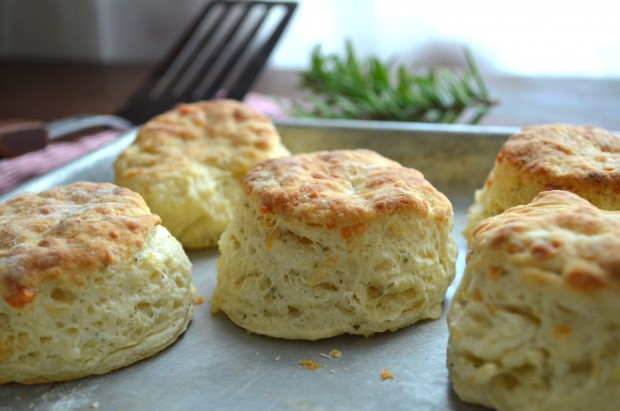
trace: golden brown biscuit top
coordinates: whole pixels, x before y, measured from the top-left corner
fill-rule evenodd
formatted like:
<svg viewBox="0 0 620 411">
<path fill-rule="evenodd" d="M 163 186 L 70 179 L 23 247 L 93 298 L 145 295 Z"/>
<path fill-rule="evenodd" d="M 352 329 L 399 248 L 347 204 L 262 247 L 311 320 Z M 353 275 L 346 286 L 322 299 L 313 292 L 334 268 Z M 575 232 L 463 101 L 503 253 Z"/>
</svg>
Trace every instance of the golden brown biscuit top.
<svg viewBox="0 0 620 411">
<path fill-rule="evenodd" d="M 609 131 L 597 127 L 554 124 L 525 127 L 520 133 L 511 137 L 505 144 L 497 157 L 497 162 L 508 162 L 517 169 L 522 170 L 529 175 L 536 175 L 553 179 L 546 188 L 551 189 L 559 188 L 573 191 L 573 186 L 583 183 L 591 185 L 607 186 L 617 193 L 620 189 L 620 138 Z"/>
<path fill-rule="evenodd" d="M 353 232 L 363 229 L 357 225 L 381 215 L 410 212 L 440 220 L 451 218 L 452 206 L 446 197 L 435 189 L 417 170 L 405 167 L 370 150 L 342 150 L 310 153 L 263 161 L 251 169 L 243 182 L 243 189 L 249 196 L 258 198 L 263 213 L 273 213 L 289 219 L 295 219 L 312 226 L 339 227 L 351 227 Z"/>
<path fill-rule="evenodd" d="M 472 256 L 484 249 L 485 254 L 499 259 L 497 269 L 488 275 L 495 280 L 503 271 L 501 265 L 514 265 L 520 267 L 522 271 L 530 280 L 543 284 L 561 279 L 572 288 L 587 293 L 613 288 L 620 292 L 620 212 L 601 210 L 577 195 L 567 191 L 555 190 L 542 192 L 528 205 L 516 206 L 499 215 L 483 220 L 474 232 Z"/>
<path fill-rule="evenodd" d="M 129 257 L 141 247 L 146 233 L 160 223 L 160 218 L 150 212 L 140 195 L 129 190 L 107 183 L 90 183 L 83 182 L 62 186 L 36 194 L 29 193 L 17 196 L 0 205 L 0 297 L 13 307 L 20 308 L 36 299 L 37 285 L 49 277 L 70 285 L 84 286 L 83 275 Z"/>
<path fill-rule="evenodd" d="M 133 167 L 162 167 L 173 170 L 189 161 L 233 171 L 241 179 L 250 167 L 260 160 L 270 157 L 268 153 L 281 144 L 279 135 L 270 119 L 256 112 L 242 103 L 232 100 L 214 100 L 185 104 L 180 104 L 174 109 L 153 118 L 141 128 L 133 145 L 139 148 L 140 155 L 131 162 Z M 129 150 L 120 155 L 127 157 Z"/>
</svg>

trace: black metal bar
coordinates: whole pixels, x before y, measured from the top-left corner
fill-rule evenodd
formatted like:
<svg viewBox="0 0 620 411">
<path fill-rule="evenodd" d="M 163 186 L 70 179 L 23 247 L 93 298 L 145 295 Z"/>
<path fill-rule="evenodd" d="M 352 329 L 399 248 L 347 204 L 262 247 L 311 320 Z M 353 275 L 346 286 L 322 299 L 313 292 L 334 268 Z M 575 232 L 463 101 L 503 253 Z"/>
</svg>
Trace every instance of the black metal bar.
<svg viewBox="0 0 620 411">
<path fill-rule="evenodd" d="M 209 73 L 218 59 L 223 53 L 223 51 L 230 43 L 235 34 L 239 31 L 249 14 L 251 2 L 240 2 L 232 4 L 236 6 L 232 7 L 227 10 L 228 13 L 232 13 L 236 7 L 242 7 L 243 11 L 233 22 L 218 43 L 213 49 L 208 50 L 208 56 L 197 72 L 192 73 L 192 80 L 184 88 L 181 94 L 176 94 L 184 101 L 195 101 L 193 94 L 194 91 L 200 83 Z"/>
<path fill-rule="evenodd" d="M 131 121 L 135 124 L 141 124 L 156 115 L 172 108 L 176 103 L 187 102 L 214 97 L 230 77 L 233 81 L 233 85 L 227 94 L 228 98 L 242 99 L 254 82 L 283 32 L 297 6 L 297 2 L 281 1 L 245 1 L 216 0 L 210 1 L 166 57 L 155 69 L 132 96 L 120 106 L 115 114 Z M 249 52 L 249 46 L 263 24 L 267 13 L 276 6 L 286 7 L 286 12 L 282 20 L 268 40 L 253 54 Z M 240 43 L 231 42 L 236 34 L 243 35 L 243 26 L 251 9 L 259 5 L 266 7 L 265 13 L 251 29 L 249 35 L 244 37 Z M 237 80 L 229 76 L 241 58 L 250 57 Z M 214 15 L 222 10 L 220 17 L 200 35 L 201 25 Z M 226 18 L 236 11 L 239 7 L 244 7 L 243 12 L 229 25 Z M 219 37 L 219 42 L 213 47 L 208 47 L 210 43 L 215 42 L 222 30 L 228 30 Z M 219 68 L 216 74 L 209 73 L 213 67 Z M 193 94 L 197 88 L 202 88 L 206 91 Z M 226 47 L 235 47 L 231 53 L 227 52 Z M 215 80 L 207 83 L 207 76 Z M 222 58 L 227 59 L 221 64 Z"/>
<path fill-rule="evenodd" d="M 259 19 L 256 22 L 248 34 L 243 39 L 238 42 L 239 45 L 224 65 L 220 68 L 219 72 L 210 85 L 204 92 L 200 92 L 201 87 L 199 85 L 195 92 L 194 99 L 206 98 L 215 95 L 223 86 L 226 80 L 231 74 L 233 68 L 244 52 L 250 45 L 253 39 L 265 21 L 271 10 L 271 5 L 261 5 L 253 4 L 248 7 L 251 8 L 254 6 L 266 7 Z"/>
<path fill-rule="evenodd" d="M 277 28 L 261 49 L 256 52 L 243 72 L 237 79 L 234 86 L 227 92 L 227 97 L 233 99 L 241 100 L 250 89 L 269 57 L 273 49 L 282 35 L 292 16 L 297 6 L 296 3 L 285 2 L 277 3 L 286 7 L 287 11 Z"/>
</svg>

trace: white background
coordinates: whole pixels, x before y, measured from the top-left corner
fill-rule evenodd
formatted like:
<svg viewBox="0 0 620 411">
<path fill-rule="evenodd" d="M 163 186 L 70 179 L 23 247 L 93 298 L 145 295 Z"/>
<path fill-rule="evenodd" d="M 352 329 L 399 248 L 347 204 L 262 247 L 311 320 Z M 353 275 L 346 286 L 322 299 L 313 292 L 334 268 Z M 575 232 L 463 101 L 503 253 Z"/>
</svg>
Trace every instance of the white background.
<svg viewBox="0 0 620 411">
<path fill-rule="evenodd" d="M 423 62 L 451 64 L 462 62 L 462 46 L 468 46 L 472 50 L 484 71 L 510 75 L 541 76 L 620 77 L 620 0 L 555 1 L 547 0 L 496 1 L 482 0 L 406 1 L 386 0 L 301 0 L 296 14 L 271 58 L 270 66 L 280 69 L 300 69 L 306 67 L 311 49 L 320 42 L 326 52 L 342 52 L 345 39 L 351 39 L 360 54 L 399 59 L 408 64 Z M 161 58 L 193 16 L 203 7 L 205 1 L 193 0 L 0 0 L 0 57 L 35 57 L 89 60 L 108 63 L 156 61 Z"/>
</svg>

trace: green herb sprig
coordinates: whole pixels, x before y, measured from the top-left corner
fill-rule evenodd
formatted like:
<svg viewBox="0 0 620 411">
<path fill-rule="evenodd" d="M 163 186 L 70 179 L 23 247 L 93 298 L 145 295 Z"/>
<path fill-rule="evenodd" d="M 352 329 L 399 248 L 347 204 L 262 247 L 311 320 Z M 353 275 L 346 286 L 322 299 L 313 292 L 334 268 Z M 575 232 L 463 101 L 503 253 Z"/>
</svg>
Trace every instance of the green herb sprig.
<svg viewBox="0 0 620 411">
<path fill-rule="evenodd" d="M 315 47 L 311 56 L 311 68 L 301 73 L 301 88 L 310 90 L 305 100 L 292 104 L 291 113 L 295 116 L 308 118 L 353 119 L 442 123 L 454 123 L 462 120 L 466 115 L 470 113 L 469 124 L 477 124 L 497 102 L 492 99 L 469 50 L 464 50 L 468 68 L 462 73 L 453 72 L 446 68 L 430 68 L 426 74 L 413 74 L 403 65 L 396 66 L 392 63 L 384 63 L 374 56 L 362 61 L 358 58 L 351 42 L 346 41 L 346 54 L 343 59 L 337 55 L 324 55 L 319 45 Z"/>
</svg>

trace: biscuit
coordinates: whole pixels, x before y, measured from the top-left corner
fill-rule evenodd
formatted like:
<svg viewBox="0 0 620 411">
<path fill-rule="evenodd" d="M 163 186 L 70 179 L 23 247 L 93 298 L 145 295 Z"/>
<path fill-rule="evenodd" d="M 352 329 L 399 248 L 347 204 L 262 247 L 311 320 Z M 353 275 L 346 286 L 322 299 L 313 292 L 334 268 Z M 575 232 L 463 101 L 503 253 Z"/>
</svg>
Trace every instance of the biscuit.
<svg viewBox="0 0 620 411">
<path fill-rule="evenodd" d="M 512 208 L 501 214 L 484 220 L 474 232 L 466 270 L 448 310 L 449 341 L 447 358 L 450 378 L 454 389 L 462 400 L 504 410 L 616 410 L 620 401 L 620 270 L 620 212 L 601 210 L 571 192 L 555 190 L 540 193 L 530 204 Z"/>
<path fill-rule="evenodd" d="M 474 204 L 468 210 L 468 221 L 464 236 L 470 241 L 474 229 L 483 219 L 500 213 L 513 206 L 527 204 L 541 191 L 560 189 L 573 192 L 593 203 L 597 207 L 608 210 L 620 210 L 620 138 L 609 131 L 597 127 L 554 124 L 525 127 L 520 133 L 510 137 L 499 153 L 483 188 L 476 191 Z"/>
<path fill-rule="evenodd" d="M 171 344 L 185 331 L 193 312 L 190 263 L 181 246 L 160 223 L 159 217 L 151 213 L 138 193 L 107 183 L 76 183 L 35 194 L 23 194 L 0 204 L 0 383 L 16 382 L 29 384 L 69 380 L 110 371 L 151 356 Z"/>
<path fill-rule="evenodd" d="M 217 264 L 218 282 L 211 301 L 214 313 L 223 310 L 232 321 L 251 332 L 282 338 L 315 340 L 345 333 L 367 335 L 408 326 L 420 320 L 439 317 L 445 292 L 454 277 L 457 249 L 452 236 L 453 213 L 451 203 L 414 169 L 406 168 L 369 150 L 344 150 L 303 154 L 261 162 L 250 170 L 243 182 L 243 194 L 232 221 L 219 242 L 221 254 Z"/>
<path fill-rule="evenodd" d="M 187 249 L 197 249 L 215 246 L 221 234 L 230 221 L 236 198 L 239 194 L 241 181 L 250 167 L 264 159 L 288 155 L 289 151 L 281 144 L 280 137 L 270 119 L 234 100 L 213 100 L 213 101 L 179 105 L 173 110 L 153 118 L 141 128 L 134 143 L 121 154 L 114 164 L 116 182 L 141 194 L 152 211 L 162 218 L 162 223 Z"/>
</svg>

